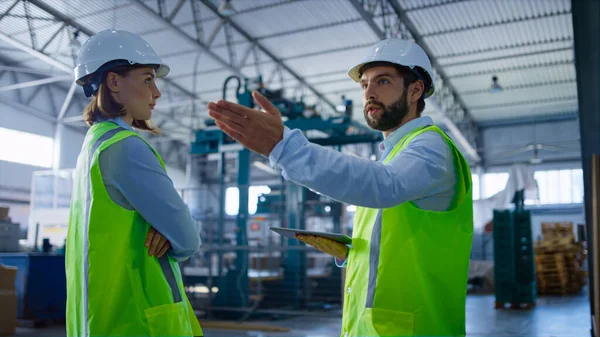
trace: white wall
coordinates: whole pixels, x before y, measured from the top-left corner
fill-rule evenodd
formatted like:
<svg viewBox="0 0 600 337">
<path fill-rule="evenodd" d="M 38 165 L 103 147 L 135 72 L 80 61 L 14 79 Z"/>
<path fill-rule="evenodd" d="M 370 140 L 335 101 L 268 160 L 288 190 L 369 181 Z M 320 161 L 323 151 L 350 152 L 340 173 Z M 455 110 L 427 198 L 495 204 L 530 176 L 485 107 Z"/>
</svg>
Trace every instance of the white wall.
<svg viewBox="0 0 600 337">
<path fill-rule="evenodd" d="M 1 104 L 1 97 L 0 99 L 0 127 L 51 137 L 54 137 L 54 127 L 53 123 L 18 110 L 5 104 Z M 37 170 L 46 169 L 43 168 L 9 162 L 0 161 L 0 190 L 3 188 L 30 189 L 31 185 L 31 177 L 33 172 Z M 0 144 L 0 146 L 17 146 L 20 144 Z"/>
<path fill-rule="evenodd" d="M 75 168 L 77 161 L 78 156 L 80 152 L 85 136 L 82 132 L 69 128 L 63 128 L 61 139 L 61 144 L 60 161 L 59 168 L 64 169 Z"/>
</svg>

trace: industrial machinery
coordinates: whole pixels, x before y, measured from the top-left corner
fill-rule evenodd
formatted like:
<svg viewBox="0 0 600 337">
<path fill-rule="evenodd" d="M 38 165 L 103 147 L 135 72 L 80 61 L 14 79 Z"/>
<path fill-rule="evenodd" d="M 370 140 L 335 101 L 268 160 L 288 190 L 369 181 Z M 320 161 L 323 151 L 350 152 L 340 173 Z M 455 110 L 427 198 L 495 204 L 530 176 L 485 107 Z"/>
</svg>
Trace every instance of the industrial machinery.
<svg viewBox="0 0 600 337">
<path fill-rule="evenodd" d="M 279 172 L 271 169 L 262 157 L 250 152 L 218 129 L 212 120 L 207 120 L 205 128 L 196 131 L 191 147 L 188 175 L 200 180 L 199 185 L 207 197 L 199 197 L 195 200 L 206 209 L 217 209 L 219 213 L 202 221 L 203 243 L 199 254 L 183 265 L 184 281 L 190 292 L 190 299 L 197 304 L 195 309 L 206 310 L 209 315 L 238 319 L 246 317 L 251 313 L 270 312 L 289 312 L 314 308 L 321 310 L 341 305 L 342 284 L 341 270 L 334 265 L 334 259 L 292 239 L 286 239 L 268 230 L 268 226 L 335 231 L 342 232 L 345 205 L 290 182 L 284 181 Z M 375 143 L 382 141 L 382 134 L 352 120 L 352 102 L 343 98 L 345 108 L 330 119 L 319 113 L 314 106 L 306 105 L 302 99 L 294 100 L 285 98 L 282 90 L 265 89 L 261 77 L 245 80 L 233 75 L 224 82 L 222 98 L 227 99 L 227 91 L 232 80 L 237 82 L 235 98 L 239 104 L 255 109 L 252 91 L 257 89 L 280 110 L 286 126 L 305 131 L 311 142 L 340 149 L 343 145 L 364 143 L 371 144 L 370 153 L 375 151 Z M 266 185 L 271 191 L 257 197 L 256 211 L 251 215 L 248 205 L 251 186 Z M 226 199 L 226 191 L 233 187 L 237 188 L 238 194 L 236 200 Z M 225 209 L 230 207 L 234 200 L 239 209 L 236 215 L 226 214 Z M 209 240 L 204 233 L 212 233 Z"/>
</svg>

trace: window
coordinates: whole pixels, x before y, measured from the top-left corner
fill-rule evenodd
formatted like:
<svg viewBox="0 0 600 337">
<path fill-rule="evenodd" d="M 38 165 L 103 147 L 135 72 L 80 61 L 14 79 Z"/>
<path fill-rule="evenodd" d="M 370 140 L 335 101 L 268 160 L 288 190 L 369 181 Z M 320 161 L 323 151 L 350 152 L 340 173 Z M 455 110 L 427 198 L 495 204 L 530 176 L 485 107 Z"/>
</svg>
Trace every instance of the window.
<svg viewBox="0 0 600 337">
<path fill-rule="evenodd" d="M 539 195 L 539 204 L 558 204 L 583 203 L 583 174 L 582 169 L 570 169 L 568 170 L 560 170 L 538 171 L 534 172 L 534 177 L 537 182 Z"/>
<path fill-rule="evenodd" d="M 480 194 L 479 175 L 477 174 L 472 174 L 472 199 L 475 200 L 479 200 L 480 198 Z"/>
<path fill-rule="evenodd" d="M 54 142 L 52 138 L 4 128 L 0 128 L 0 160 L 41 167 L 51 168 L 53 163 L 53 152 Z"/>
<path fill-rule="evenodd" d="M 225 198 L 225 210 L 226 214 L 231 215 L 237 215 L 239 211 L 239 189 L 236 187 L 230 187 L 226 189 Z M 249 214 L 255 214 L 257 210 L 257 206 L 258 198 L 260 194 L 266 194 L 271 192 L 270 187 L 262 185 L 264 186 L 250 186 L 249 190 L 248 203 L 248 210 Z"/>
<path fill-rule="evenodd" d="M 509 176 L 508 172 L 502 172 L 500 173 L 485 173 L 483 179 L 484 186 L 483 187 L 483 198 L 488 198 L 503 190 L 506 186 Z"/>
</svg>

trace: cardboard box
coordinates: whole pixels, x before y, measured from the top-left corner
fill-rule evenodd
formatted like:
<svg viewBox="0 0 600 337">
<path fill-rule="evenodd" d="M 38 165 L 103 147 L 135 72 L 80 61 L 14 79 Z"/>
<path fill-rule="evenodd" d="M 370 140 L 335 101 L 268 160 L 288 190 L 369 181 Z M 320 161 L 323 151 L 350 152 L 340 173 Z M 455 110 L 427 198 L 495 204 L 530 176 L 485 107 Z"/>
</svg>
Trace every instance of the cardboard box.
<svg viewBox="0 0 600 337">
<path fill-rule="evenodd" d="M 16 291 L 16 286 L 15 282 L 17 273 L 17 268 L 10 266 L 0 265 L 0 291 L 7 292 L 12 292 Z"/>
<path fill-rule="evenodd" d="M 0 317 L 3 317 L 0 321 L 0 336 L 14 335 L 16 333 L 17 319 L 17 296 L 15 292 L 12 293 L 8 292 L 5 293 L 0 290 Z"/>
<path fill-rule="evenodd" d="M 0 318 L 0 335 L 14 335 L 16 331 L 17 321 L 17 298 L 15 282 L 17 273 L 17 267 L 12 267 L 0 265 Z"/>
<path fill-rule="evenodd" d="M 0 207 L 0 220 L 8 220 L 9 208 L 7 207 Z"/>
</svg>

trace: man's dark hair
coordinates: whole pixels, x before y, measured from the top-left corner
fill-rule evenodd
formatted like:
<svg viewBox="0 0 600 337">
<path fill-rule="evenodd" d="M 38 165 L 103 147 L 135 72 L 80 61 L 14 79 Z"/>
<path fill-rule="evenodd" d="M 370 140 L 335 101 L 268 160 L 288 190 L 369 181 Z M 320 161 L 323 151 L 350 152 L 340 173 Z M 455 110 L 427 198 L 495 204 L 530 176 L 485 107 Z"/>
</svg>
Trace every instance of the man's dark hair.
<svg viewBox="0 0 600 337">
<path fill-rule="evenodd" d="M 397 71 L 399 75 L 403 77 L 404 81 L 404 89 L 407 90 L 409 85 L 414 83 L 419 80 L 422 80 L 424 84 L 424 89 L 422 94 L 417 103 L 417 114 L 419 117 L 424 110 L 425 106 L 425 95 L 431 85 L 431 81 L 429 76 L 419 67 L 415 67 L 413 70 L 408 67 L 402 66 L 393 63 L 382 61 L 378 61 L 376 62 L 372 62 L 365 65 L 361 68 L 359 72 L 360 77 L 367 70 L 375 67 L 382 66 L 393 66 Z"/>
</svg>

